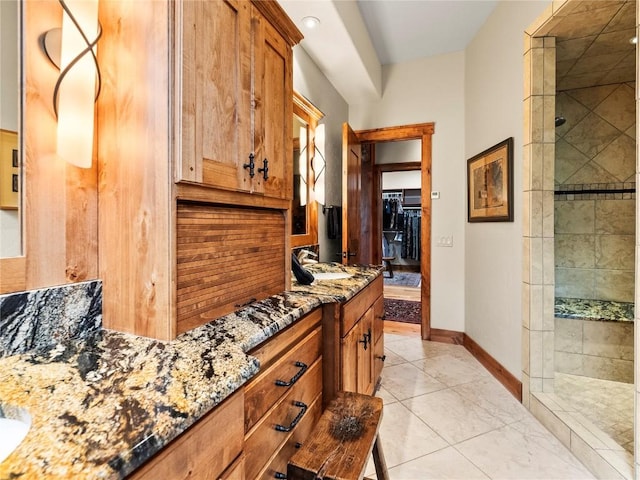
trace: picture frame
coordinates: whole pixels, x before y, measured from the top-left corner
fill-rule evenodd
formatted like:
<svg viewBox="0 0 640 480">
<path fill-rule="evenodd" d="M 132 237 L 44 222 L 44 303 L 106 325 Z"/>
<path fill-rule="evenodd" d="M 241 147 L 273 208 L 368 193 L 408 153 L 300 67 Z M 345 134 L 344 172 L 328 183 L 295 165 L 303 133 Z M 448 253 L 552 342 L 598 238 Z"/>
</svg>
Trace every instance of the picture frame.
<svg viewBox="0 0 640 480">
<path fill-rule="evenodd" d="M 467 160 L 467 184 L 468 222 L 513 222 L 513 136 L 504 140 Z"/>
</svg>

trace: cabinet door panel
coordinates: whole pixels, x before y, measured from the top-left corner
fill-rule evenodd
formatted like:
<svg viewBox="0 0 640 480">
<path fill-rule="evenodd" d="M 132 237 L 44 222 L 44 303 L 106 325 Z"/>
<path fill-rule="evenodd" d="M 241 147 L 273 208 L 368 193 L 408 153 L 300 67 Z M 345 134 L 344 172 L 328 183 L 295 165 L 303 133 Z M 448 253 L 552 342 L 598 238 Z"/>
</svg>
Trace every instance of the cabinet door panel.
<svg viewBox="0 0 640 480">
<path fill-rule="evenodd" d="M 292 199 L 292 173 L 289 155 L 292 139 L 292 111 L 293 107 L 292 92 L 292 50 L 276 29 L 263 19 L 258 12 L 254 11 L 253 27 L 255 36 L 254 75 L 255 94 L 254 99 L 254 148 L 257 167 L 262 168 L 264 160 L 268 160 L 268 177 L 265 181 L 263 174 L 259 174 L 255 177 L 256 191 L 261 191 L 268 197 Z"/>
<path fill-rule="evenodd" d="M 341 357 L 342 370 L 341 373 L 341 389 L 345 391 L 358 392 L 358 354 L 360 335 L 360 330 L 357 324 L 346 336 L 342 338 Z"/>
<path fill-rule="evenodd" d="M 250 141 L 251 59 L 250 5 L 245 2 L 228 0 L 219 2 L 192 1 L 183 3 L 182 94 L 182 155 L 178 175 L 179 179 L 201 183 L 227 189 L 238 190 L 250 188 L 251 179 L 242 165 L 246 162 L 251 151 Z"/>
<path fill-rule="evenodd" d="M 366 312 L 361 319 L 358 325 L 360 333 L 360 338 L 367 343 L 359 343 L 357 354 L 358 374 L 358 393 L 373 394 L 373 357 L 374 353 L 373 336 L 373 326 L 374 308 L 370 307 Z"/>
</svg>

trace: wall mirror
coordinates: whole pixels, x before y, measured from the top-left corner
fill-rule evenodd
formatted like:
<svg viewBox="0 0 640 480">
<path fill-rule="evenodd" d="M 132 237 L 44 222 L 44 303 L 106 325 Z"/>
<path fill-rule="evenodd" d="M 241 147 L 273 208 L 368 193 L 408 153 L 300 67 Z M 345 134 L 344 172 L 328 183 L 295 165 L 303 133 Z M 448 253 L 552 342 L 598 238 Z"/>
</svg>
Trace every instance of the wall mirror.
<svg viewBox="0 0 640 480">
<path fill-rule="evenodd" d="M 319 162 L 313 162 L 316 154 L 316 131 L 319 120 L 324 116 L 317 108 L 301 95 L 294 91 L 293 106 L 293 147 L 292 151 L 293 161 L 293 198 L 291 214 L 292 247 L 311 245 L 318 243 L 318 211 L 316 199 L 315 182 Z"/>
<path fill-rule="evenodd" d="M 17 0 L 1 0 L 0 5 L 0 78 L 1 97 L 0 108 L 0 259 L 22 256 L 21 213 L 21 164 L 20 131 L 22 94 L 21 90 L 20 37 L 21 2 Z"/>
</svg>

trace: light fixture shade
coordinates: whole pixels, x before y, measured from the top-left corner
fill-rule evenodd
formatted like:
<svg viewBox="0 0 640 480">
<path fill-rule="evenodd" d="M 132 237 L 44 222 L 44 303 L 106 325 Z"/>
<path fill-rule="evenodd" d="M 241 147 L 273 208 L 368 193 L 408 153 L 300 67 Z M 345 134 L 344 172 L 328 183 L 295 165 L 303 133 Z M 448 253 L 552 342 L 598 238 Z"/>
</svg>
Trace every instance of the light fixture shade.
<svg viewBox="0 0 640 480">
<path fill-rule="evenodd" d="M 81 56 L 69 70 L 59 85 L 57 109 L 58 122 L 57 135 L 57 154 L 68 162 L 82 168 L 91 168 L 93 153 L 94 107 L 96 92 L 96 65 L 90 51 Z M 86 38 L 75 25 L 65 9 L 63 17 L 60 59 L 62 71 L 87 48 L 87 39 L 91 40 L 98 36 L 98 0 L 65 0 L 66 6 L 72 13 Z"/>
<path fill-rule="evenodd" d="M 299 137 L 300 145 L 299 150 L 298 165 L 300 176 L 299 191 L 300 205 L 303 206 L 307 204 L 308 200 L 308 195 L 307 176 L 308 166 L 307 158 L 308 152 L 307 147 L 308 135 L 306 126 L 300 126 Z"/>
<path fill-rule="evenodd" d="M 325 174 L 326 170 L 325 151 L 325 124 L 321 124 L 316 127 L 315 132 L 314 144 L 315 148 L 312 166 L 314 174 L 314 191 L 316 201 L 322 205 L 325 205 Z"/>
</svg>

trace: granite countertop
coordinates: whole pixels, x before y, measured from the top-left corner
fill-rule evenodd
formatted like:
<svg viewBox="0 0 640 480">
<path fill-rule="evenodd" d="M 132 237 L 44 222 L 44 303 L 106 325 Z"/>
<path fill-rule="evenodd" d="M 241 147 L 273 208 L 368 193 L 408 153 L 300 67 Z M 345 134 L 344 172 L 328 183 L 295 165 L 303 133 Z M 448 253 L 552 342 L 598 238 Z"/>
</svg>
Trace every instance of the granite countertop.
<svg viewBox="0 0 640 480">
<path fill-rule="evenodd" d="M 165 342 L 104 329 L 92 339 L 53 345 L 43 350 L 0 358 L 0 402 L 26 408 L 32 418 L 31 429 L 21 444 L 0 466 L 0 479 L 27 478 L 123 478 L 137 468 L 211 409 L 225 399 L 259 371 L 259 362 L 247 352 L 323 303 L 347 301 L 381 273 L 379 266 L 346 267 L 336 264 L 318 264 L 308 267 L 312 271 L 344 272 L 353 275 L 347 279 L 315 281 L 312 285 L 302 286 L 293 281 L 291 291 L 270 297 L 183 334 L 173 341 Z"/>
</svg>

